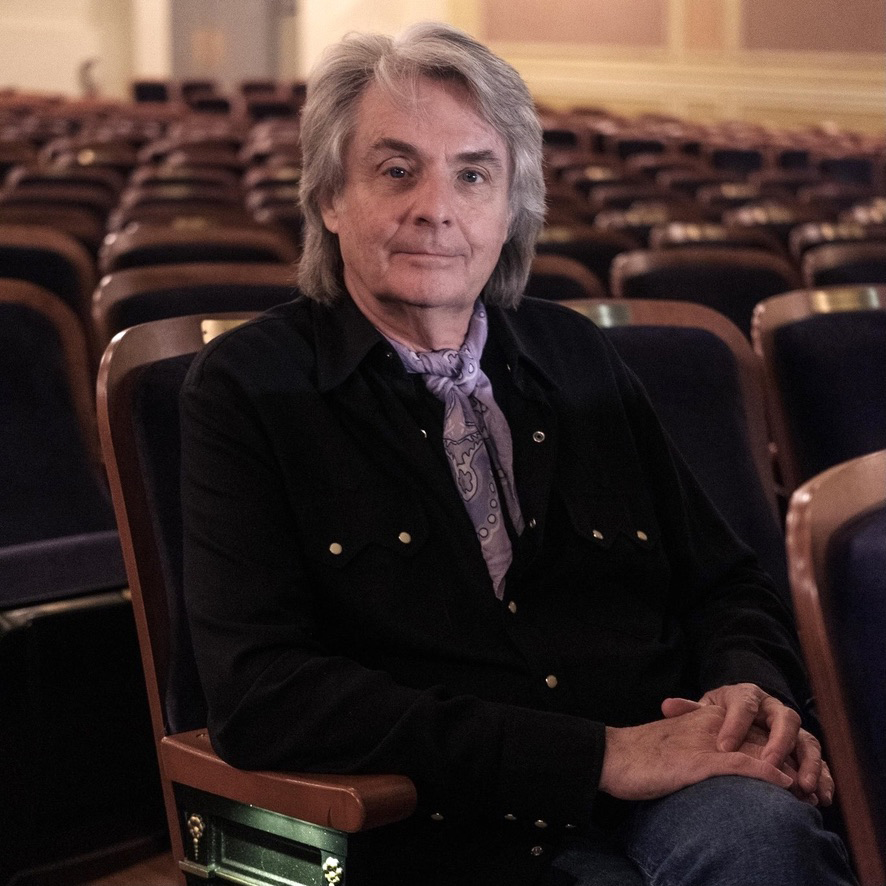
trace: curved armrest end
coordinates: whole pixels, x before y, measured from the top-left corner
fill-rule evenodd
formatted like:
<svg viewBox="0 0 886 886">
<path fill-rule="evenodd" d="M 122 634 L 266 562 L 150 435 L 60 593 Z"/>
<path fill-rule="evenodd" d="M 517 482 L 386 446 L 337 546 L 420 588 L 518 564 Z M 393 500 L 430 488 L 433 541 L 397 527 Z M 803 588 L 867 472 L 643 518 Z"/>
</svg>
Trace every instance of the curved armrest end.
<svg viewBox="0 0 886 886">
<path fill-rule="evenodd" d="M 200 729 L 164 737 L 159 747 L 165 777 L 177 783 L 325 827 L 352 833 L 399 821 L 411 815 L 416 805 L 416 789 L 408 777 L 397 775 L 328 775 L 240 770 L 226 763 L 213 751 L 206 729 Z"/>
</svg>

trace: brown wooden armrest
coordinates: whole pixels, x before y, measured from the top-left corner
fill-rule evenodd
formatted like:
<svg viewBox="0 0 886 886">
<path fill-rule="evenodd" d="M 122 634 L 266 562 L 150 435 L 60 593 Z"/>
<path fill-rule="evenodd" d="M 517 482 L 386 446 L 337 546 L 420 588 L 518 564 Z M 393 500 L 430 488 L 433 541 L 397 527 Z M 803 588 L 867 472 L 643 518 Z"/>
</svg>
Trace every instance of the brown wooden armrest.
<svg viewBox="0 0 886 886">
<path fill-rule="evenodd" d="M 402 820 L 413 813 L 416 803 L 415 787 L 408 777 L 395 775 L 318 775 L 239 770 L 226 763 L 213 751 L 206 730 L 201 729 L 163 737 L 160 746 L 160 754 L 166 777 L 177 783 L 230 799 L 259 807 L 321 826 L 351 833 Z"/>
</svg>

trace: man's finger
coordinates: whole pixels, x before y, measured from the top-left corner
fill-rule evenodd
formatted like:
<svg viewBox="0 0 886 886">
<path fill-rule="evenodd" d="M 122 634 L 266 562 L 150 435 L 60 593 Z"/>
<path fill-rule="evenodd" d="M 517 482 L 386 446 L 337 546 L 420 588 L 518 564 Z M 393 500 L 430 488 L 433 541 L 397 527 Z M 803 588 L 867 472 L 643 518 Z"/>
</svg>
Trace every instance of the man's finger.
<svg viewBox="0 0 886 886">
<path fill-rule="evenodd" d="M 816 792 L 822 795 L 823 800 L 825 793 L 825 786 L 822 781 L 825 770 L 819 742 L 814 736 L 804 730 L 800 730 L 796 744 L 795 755 L 798 762 L 798 773 L 800 786 L 809 793 Z M 829 780 L 831 774 L 827 771 L 827 777 Z M 833 786 L 831 781 L 829 786 L 832 791 Z"/>
<path fill-rule="evenodd" d="M 800 733 L 801 721 L 799 714 L 773 697 L 768 695 L 763 698 L 760 708 L 760 714 L 769 732 L 764 758 L 776 766 L 780 766 L 787 756 L 795 751 Z M 814 762 L 810 759 L 810 767 L 804 772 L 801 765 L 801 775 L 805 774 L 808 780 Z M 815 776 L 816 782 L 818 773 L 816 770 Z"/>
<path fill-rule="evenodd" d="M 711 760 L 713 768 L 712 774 L 736 774 L 756 778 L 787 789 L 793 788 L 794 779 L 788 774 L 766 762 L 743 753 L 736 752 L 718 755 Z"/>
<path fill-rule="evenodd" d="M 680 716 L 698 709 L 702 706 L 699 702 L 684 698 L 677 697 L 665 698 L 662 703 L 661 708 L 663 716 L 668 719 Z"/>
<path fill-rule="evenodd" d="M 762 700 L 762 692 L 757 692 L 747 689 L 735 687 L 735 691 L 730 692 L 728 698 L 719 701 L 725 708 L 725 717 L 718 736 L 718 748 L 723 751 L 735 751 L 740 747 L 751 727 L 757 719 L 760 712 L 760 704 Z"/>
</svg>

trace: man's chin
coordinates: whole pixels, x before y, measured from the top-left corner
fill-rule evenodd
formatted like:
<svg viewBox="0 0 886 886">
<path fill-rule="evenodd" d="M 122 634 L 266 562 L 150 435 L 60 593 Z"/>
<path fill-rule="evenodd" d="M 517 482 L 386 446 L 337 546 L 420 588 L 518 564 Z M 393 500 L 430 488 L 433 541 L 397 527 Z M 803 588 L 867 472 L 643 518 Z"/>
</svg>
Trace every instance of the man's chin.
<svg viewBox="0 0 886 886">
<path fill-rule="evenodd" d="M 442 290 L 438 287 L 422 287 L 400 292 L 394 292 L 379 296 L 379 301 L 391 305 L 407 306 L 412 308 L 432 310 L 437 309 L 451 311 L 455 313 L 472 310 L 478 294 L 462 293 L 450 293 Z"/>
</svg>

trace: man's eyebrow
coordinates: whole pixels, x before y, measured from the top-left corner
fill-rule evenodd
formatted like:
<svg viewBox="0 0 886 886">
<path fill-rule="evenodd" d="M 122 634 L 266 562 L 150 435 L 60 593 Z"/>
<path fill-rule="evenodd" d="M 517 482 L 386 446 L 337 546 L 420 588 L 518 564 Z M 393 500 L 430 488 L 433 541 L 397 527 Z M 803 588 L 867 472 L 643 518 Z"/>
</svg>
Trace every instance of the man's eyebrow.
<svg viewBox="0 0 886 886">
<path fill-rule="evenodd" d="M 478 164 L 502 168 L 506 165 L 498 153 L 490 148 L 461 152 L 455 157 L 459 163 Z M 374 153 L 385 150 L 392 151 L 405 156 L 417 156 L 420 152 L 416 146 L 408 142 L 393 138 L 382 137 L 371 145 L 370 152 Z"/>
<path fill-rule="evenodd" d="M 376 152 L 386 150 L 394 151 L 399 154 L 410 155 L 414 155 L 418 153 L 417 148 L 410 143 L 397 139 L 384 137 L 379 139 L 371 145 L 370 152 Z"/>
<path fill-rule="evenodd" d="M 489 149 L 482 149 L 480 150 L 464 152 L 457 155 L 459 162 L 489 166 L 500 168 L 504 167 L 504 161 L 496 151 Z"/>
</svg>

